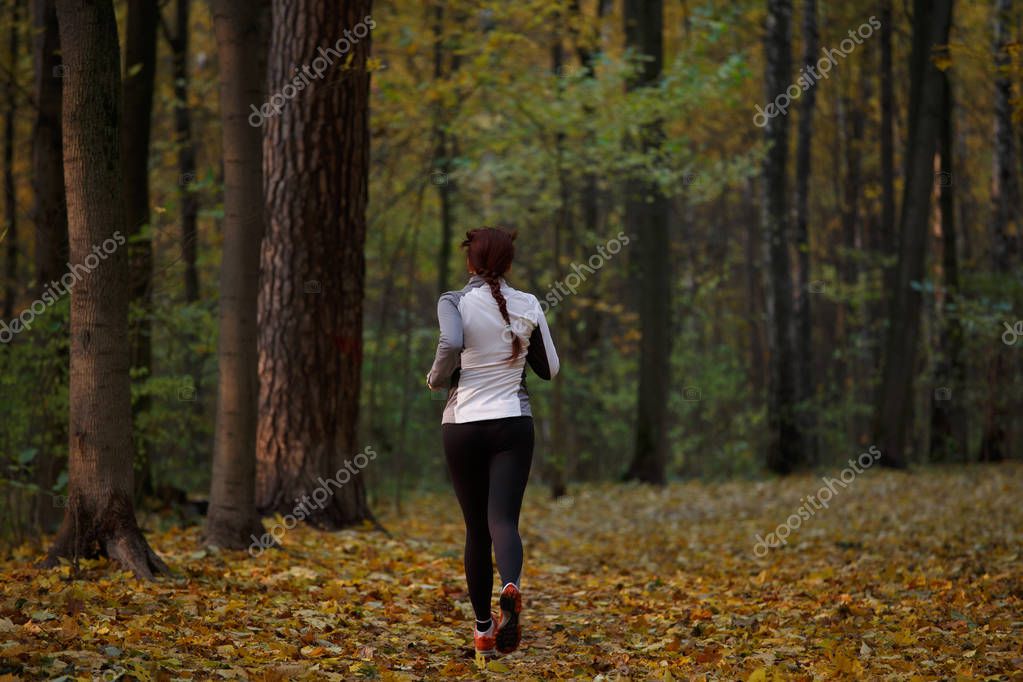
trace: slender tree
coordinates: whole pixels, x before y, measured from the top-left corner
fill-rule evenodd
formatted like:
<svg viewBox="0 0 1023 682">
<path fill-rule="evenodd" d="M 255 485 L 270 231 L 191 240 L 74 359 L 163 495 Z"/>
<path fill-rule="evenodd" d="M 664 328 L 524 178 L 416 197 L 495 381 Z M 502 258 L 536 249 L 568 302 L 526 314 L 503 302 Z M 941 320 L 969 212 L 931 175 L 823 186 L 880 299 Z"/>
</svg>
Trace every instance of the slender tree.
<svg viewBox="0 0 1023 682">
<path fill-rule="evenodd" d="M 660 485 L 666 482 L 668 455 L 668 408 L 671 371 L 671 290 L 673 282 L 670 260 L 670 240 L 668 226 L 669 202 L 654 182 L 644 178 L 631 178 L 626 183 L 625 221 L 629 234 L 633 235 L 637 245 L 639 289 L 638 301 L 641 330 L 636 430 L 633 458 L 624 478 Z M 624 10 L 626 47 L 644 59 L 627 81 L 629 90 L 656 86 L 661 77 L 663 64 L 663 4 L 661 0 L 626 0 Z M 660 148 L 663 136 L 661 125 L 656 122 L 644 125 L 638 145 L 647 152 Z"/>
<path fill-rule="evenodd" d="M 437 188 L 440 201 L 440 240 L 437 257 L 438 275 L 438 292 L 446 291 L 450 286 L 450 266 L 454 228 L 453 202 L 455 187 L 453 176 L 453 158 L 457 152 L 457 139 L 449 128 L 451 113 L 445 103 L 447 99 L 439 96 L 434 106 L 433 136 L 434 142 L 434 169 L 431 177 Z M 433 8 L 434 55 L 433 74 L 435 85 L 439 86 L 460 67 L 460 57 L 445 46 L 445 10 L 448 0 L 435 0 Z"/>
<path fill-rule="evenodd" d="M 812 321 L 810 282 L 810 249 L 808 225 L 809 217 L 809 185 L 811 174 L 813 130 L 813 119 L 816 106 L 816 87 L 811 87 L 802 94 L 799 109 L 798 135 L 796 156 L 795 219 L 794 238 L 797 256 L 797 299 L 795 337 L 797 370 L 796 383 L 796 399 L 801 405 L 799 422 L 804 429 L 804 442 L 800 445 L 807 462 L 816 461 L 816 441 L 810 434 L 812 427 L 812 413 L 807 404 L 814 396 L 813 367 Z M 817 0 L 803 0 L 803 66 L 810 69 L 818 58 Z"/>
<path fill-rule="evenodd" d="M 20 18 L 21 0 L 12 0 L 10 8 L 8 43 L 8 58 L 11 65 L 6 84 L 6 103 L 4 114 L 3 180 L 4 190 L 4 231 L 6 235 L 6 251 L 4 317 L 9 318 L 13 316 L 18 290 L 18 269 L 19 255 L 17 225 L 17 200 L 15 184 L 14 161 L 15 125 L 17 114 L 17 96 L 16 67 L 19 49 L 18 33 Z"/>
<path fill-rule="evenodd" d="M 174 93 L 174 125 L 178 156 L 179 183 L 178 190 L 181 209 L 181 254 L 185 269 L 184 288 L 185 301 L 191 303 L 199 300 L 199 278 L 197 266 L 197 228 L 198 202 L 195 190 L 196 175 L 195 146 L 192 131 L 192 116 L 188 101 L 189 75 L 188 63 L 189 55 L 189 21 L 191 0 L 177 0 L 175 7 L 175 32 L 172 40 Z"/>
<path fill-rule="evenodd" d="M 63 92 L 63 132 L 64 164 L 70 234 L 70 256 L 78 280 L 71 291 L 71 357 L 69 399 L 69 469 L 68 500 L 64 520 L 44 564 L 53 566 L 61 558 L 105 554 L 141 578 L 152 578 L 155 572 L 167 572 L 167 567 L 149 546 L 137 524 L 132 501 L 133 483 L 128 335 L 128 259 L 124 244 L 125 214 L 123 200 L 118 196 L 124 181 L 120 154 L 121 90 L 117 28 L 112 2 L 99 0 L 58 0 L 56 4 L 66 77 Z"/>
<path fill-rule="evenodd" d="M 262 275 L 259 305 L 259 344 L 260 394 L 257 439 L 257 505 L 264 511 L 290 513 L 319 488 L 328 490 L 328 498 L 305 513 L 307 521 L 325 528 L 341 527 L 370 517 L 362 472 L 350 464 L 344 477 L 345 460 L 355 455 L 361 364 L 365 240 L 369 146 L 368 116 L 370 31 L 374 26 L 370 0 L 345 0 L 326 4 L 315 0 L 274 0 L 268 66 L 268 102 L 263 154 L 268 222 L 261 255 Z M 309 83 L 297 90 L 295 68 L 315 56 L 329 62 L 321 77 L 305 76 Z M 326 480 L 337 477 L 345 482 L 337 488 Z"/>
<path fill-rule="evenodd" d="M 121 151 L 124 168 L 124 197 L 129 250 L 130 292 L 136 315 L 129 329 L 131 364 L 134 371 L 146 378 L 152 371 L 152 289 L 153 267 L 152 239 L 148 229 L 150 221 L 149 161 L 156 62 L 156 37 L 159 9 L 156 0 L 137 0 L 129 4 L 126 27 L 125 71 L 123 84 L 124 110 Z M 140 494 L 153 491 L 148 444 L 144 441 L 136 443 L 142 465 L 137 482 Z M 134 419 L 149 412 L 151 400 L 144 393 L 133 404 Z"/>
<path fill-rule="evenodd" d="M 1010 39 L 1012 0 L 995 0 L 994 41 L 996 75 L 994 105 L 994 147 L 995 159 L 990 230 L 991 240 L 991 262 L 994 272 L 1004 277 L 1010 275 L 1018 252 L 1020 219 L 1020 204 L 1019 173 L 1013 124 L 1012 81 L 1008 72 L 1010 61 L 1008 46 Z M 988 396 L 986 402 L 979 456 L 982 461 L 997 461 L 1005 458 L 1009 448 L 1006 425 L 1010 413 L 1003 382 L 1011 375 L 1005 349 L 996 347 L 988 364 Z"/>
<path fill-rule="evenodd" d="M 212 6 L 220 72 L 220 94 L 224 159 L 224 232 L 219 292 L 220 304 L 218 359 L 219 376 L 212 478 L 204 542 L 222 547 L 244 548 L 263 535 L 263 528 L 255 505 L 256 442 L 258 394 L 257 311 L 260 247 L 264 226 L 262 129 L 249 124 L 250 104 L 265 100 L 266 57 L 269 21 L 269 0 L 213 0 Z"/>
<path fill-rule="evenodd" d="M 32 139 L 32 181 L 34 200 L 33 216 L 35 227 L 35 264 L 36 278 L 41 287 L 59 278 L 66 266 L 68 252 L 67 218 L 63 171 L 63 157 L 61 144 L 63 67 L 60 52 L 59 32 L 54 0 L 32 0 L 33 49 L 35 68 L 35 88 L 36 111 Z"/>
<path fill-rule="evenodd" d="M 542 461 L 541 470 L 554 500 L 567 493 L 566 474 L 568 451 L 566 444 L 567 426 L 564 419 L 564 374 L 552 379 L 551 404 L 551 418 L 548 425 L 550 434 L 546 456 Z M 559 206 L 552 217 L 553 229 L 552 270 L 557 273 L 560 269 L 565 238 L 571 231 L 571 218 L 570 189 L 564 161 L 564 133 L 560 131 L 555 135 L 554 150 L 555 179 L 559 196 Z M 564 72 L 564 49 L 562 43 L 564 21 L 562 12 L 556 12 L 552 17 L 553 29 L 551 39 L 550 55 L 551 75 L 556 81 L 556 101 L 560 101 L 563 95 L 562 81 L 560 77 Z M 567 301 L 561 305 L 569 306 Z"/>
<path fill-rule="evenodd" d="M 764 170 L 764 200 L 762 220 L 769 280 L 767 288 L 769 383 L 767 406 L 768 430 L 767 467 L 777 473 L 789 473 L 801 464 L 801 436 L 796 420 L 795 347 L 793 339 L 793 297 L 789 258 L 787 174 L 788 142 L 788 121 L 785 115 L 780 114 L 767 119 L 765 132 L 768 148 Z M 768 0 L 767 27 L 765 42 L 765 90 L 768 101 L 772 101 L 789 86 L 791 77 L 791 0 Z"/>
<path fill-rule="evenodd" d="M 882 202 L 882 214 L 877 247 L 882 254 L 890 254 L 895 252 L 896 243 L 895 226 L 895 164 L 894 157 L 895 145 L 893 125 L 894 113 L 894 102 L 892 64 L 892 0 L 880 0 L 880 32 L 879 36 L 881 57 L 880 62 L 880 106 L 881 110 L 880 131 L 880 151 Z M 892 269 L 886 268 L 886 274 Z"/>
<path fill-rule="evenodd" d="M 942 100 L 942 121 L 939 143 L 940 164 L 939 203 L 942 240 L 942 267 L 945 297 L 945 312 L 940 321 L 938 359 L 935 374 L 935 389 L 932 396 L 930 452 L 932 461 L 967 461 L 969 452 L 967 418 L 963 393 L 966 383 L 964 340 L 961 319 L 961 306 L 955 211 L 955 184 L 953 180 L 954 114 L 954 103 L 951 80 L 947 70 L 942 72 L 943 87 Z"/>
<path fill-rule="evenodd" d="M 947 42 L 952 13 L 952 0 L 914 0 L 913 27 L 913 47 L 910 64 L 911 85 L 905 179 L 900 225 L 898 258 L 882 364 L 881 384 L 876 415 L 876 442 L 882 453 L 881 464 L 901 468 L 907 465 L 906 443 L 908 430 L 912 422 L 912 393 L 920 328 L 922 298 L 919 285 L 925 275 L 925 258 L 934 174 L 934 156 L 942 122 L 943 76 L 932 61 L 933 50 Z"/>
<path fill-rule="evenodd" d="M 59 48 L 59 34 L 54 0 L 32 0 L 31 6 L 33 38 L 34 81 L 33 96 L 36 104 L 31 143 L 31 171 L 33 195 L 32 217 L 35 227 L 35 277 L 38 296 L 62 275 L 68 257 L 66 204 L 65 200 L 61 135 L 62 66 Z M 34 481 L 41 491 L 50 491 L 57 480 L 62 464 L 57 452 L 67 441 L 67 422 L 48 406 L 59 386 L 67 381 L 68 356 L 62 345 L 54 371 L 43 378 L 40 388 L 42 411 L 38 429 L 42 436 L 40 448 L 34 462 Z M 37 527 L 51 530 L 60 520 L 60 510 L 49 495 L 39 495 L 36 499 L 33 516 Z"/>
</svg>

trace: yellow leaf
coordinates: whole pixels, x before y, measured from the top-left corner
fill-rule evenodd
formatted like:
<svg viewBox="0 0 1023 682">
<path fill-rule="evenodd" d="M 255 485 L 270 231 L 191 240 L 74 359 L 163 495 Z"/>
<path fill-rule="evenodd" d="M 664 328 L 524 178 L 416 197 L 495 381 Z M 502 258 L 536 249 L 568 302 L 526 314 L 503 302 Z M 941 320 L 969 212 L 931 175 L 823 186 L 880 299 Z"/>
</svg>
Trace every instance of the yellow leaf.
<svg viewBox="0 0 1023 682">
<path fill-rule="evenodd" d="M 747 682 L 767 682 L 767 672 L 764 667 L 760 667 L 753 671 L 747 678 Z"/>
<path fill-rule="evenodd" d="M 495 659 L 488 662 L 486 666 L 487 670 L 493 672 L 506 673 L 511 672 L 507 665 L 498 660 Z"/>
</svg>

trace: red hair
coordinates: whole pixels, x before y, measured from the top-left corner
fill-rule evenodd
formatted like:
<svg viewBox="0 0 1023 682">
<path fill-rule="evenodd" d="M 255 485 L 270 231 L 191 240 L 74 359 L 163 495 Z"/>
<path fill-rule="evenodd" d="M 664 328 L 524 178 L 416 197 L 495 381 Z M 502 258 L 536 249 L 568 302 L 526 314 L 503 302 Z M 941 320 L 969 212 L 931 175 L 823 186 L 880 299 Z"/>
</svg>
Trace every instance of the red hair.
<svg viewBox="0 0 1023 682">
<path fill-rule="evenodd" d="M 500 289 L 500 279 L 509 269 L 514 258 L 514 242 L 518 232 L 491 227 L 485 227 L 468 231 L 462 247 L 466 249 L 469 265 L 489 286 L 504 321 L 510 326 L 511 322 L 507 309 L 507 303 Z M 522 352 L 522 342 L 518 335 L 512 333 L 512 354 L 508 360 L 513 360 Z"/>
</svg>

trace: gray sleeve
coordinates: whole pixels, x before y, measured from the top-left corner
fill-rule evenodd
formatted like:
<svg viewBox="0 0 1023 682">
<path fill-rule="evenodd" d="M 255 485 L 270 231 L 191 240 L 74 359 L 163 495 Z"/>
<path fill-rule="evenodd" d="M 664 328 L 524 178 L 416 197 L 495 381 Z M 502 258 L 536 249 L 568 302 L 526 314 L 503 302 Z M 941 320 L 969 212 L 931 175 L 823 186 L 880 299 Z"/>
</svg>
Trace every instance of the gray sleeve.
<svg viewBox="0 0 1023 682">
<path fill-rule="evenodd" d="M 445 293 L 439 300 L 437 309 L 440 335 L 433 364 L 427 378 L 430 385 L 435 388 L 445 387 L 449 385 L 453 373 L 460 363 L 460 357 L 463 346 L 463 330 L 461 316 L 454 296 Z"/>
</svg>

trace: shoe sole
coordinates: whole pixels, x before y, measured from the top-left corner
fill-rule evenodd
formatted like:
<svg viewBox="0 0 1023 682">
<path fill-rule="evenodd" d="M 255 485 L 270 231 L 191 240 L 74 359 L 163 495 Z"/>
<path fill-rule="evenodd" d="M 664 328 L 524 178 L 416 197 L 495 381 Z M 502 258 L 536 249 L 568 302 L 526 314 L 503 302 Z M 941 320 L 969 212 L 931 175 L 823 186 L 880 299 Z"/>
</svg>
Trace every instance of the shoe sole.
<svg viewBox="0 0 1023 682">
<path fill-rule="evenodd" d="M 497 650 L 503 654 L 511 653 L 517 649 L 521 640 L 521 628 L 519 620 L 519 613 L 515 611 L 516 606 L 514 597 L 502 594 L 499 602 L 503 613 L 502 622 L 496 634 L 496 642 Z"/>
</svg>

